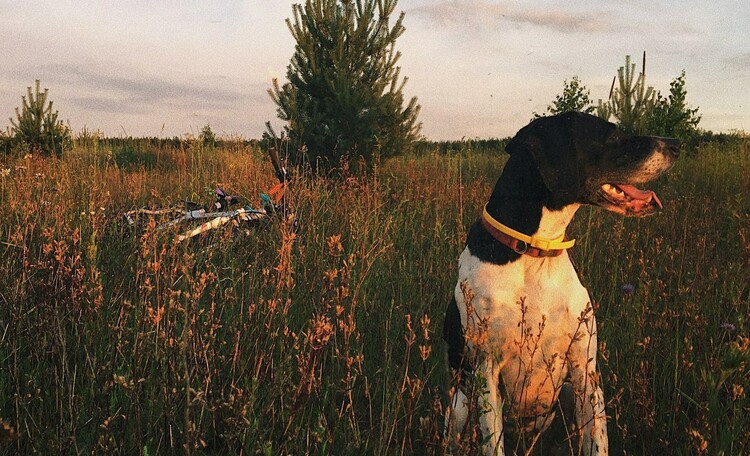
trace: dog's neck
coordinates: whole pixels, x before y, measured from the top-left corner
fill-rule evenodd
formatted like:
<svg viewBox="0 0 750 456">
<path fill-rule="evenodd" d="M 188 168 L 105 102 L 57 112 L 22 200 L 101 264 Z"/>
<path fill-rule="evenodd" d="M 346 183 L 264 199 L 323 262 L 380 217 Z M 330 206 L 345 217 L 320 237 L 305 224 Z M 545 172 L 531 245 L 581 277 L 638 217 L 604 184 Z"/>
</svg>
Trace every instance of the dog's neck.
<svg viewBox="0 0 750 456">
<path fill-rule="evenodd" d="M 580 205 L 556 202 L 545 185 L 534 162 L 522 154 L 514 154 L 507 162 L 502 174 L 495 187 L 486 207 L 490 216 L 502 224 L 524 234 L 547 239 L 556 239 L 562 236 Z M 499 265 L 508 263 L 520 258 L 518 254 L 494 238 L 478 221 L 471 228 L 467 237 L 467 246 L 472 254 L 483 261 Z"/>
<path fill-rule="evenodd" d="M 581 204 L 559 204 L 555 203 L 533 162 L 525 157 L 512 156 L 506 165 L 500 178 L 496 184 L 487 206 L 488 213 L 501 223 L 515 230 L 528 235 L 549 239 L 555 239 L 563 236 L 568 225 Z"/>
<path fill-rule="evenodd" d="M 522 201 L 520 205 L 507 202 L 499 206 L 488 204 L 488 211 L 494 219 L 511 228 L 532 237 L 542 238 L 551 240 L 560 238 L 564 236 L 567 228 L 581 204 L 571 204 L 564 206 L 560 209 L 551 209 L 546 206 Z M 507 207 L 519 207 L 527 209 L 514 212 L 508 212 Z"/>
<path fill-rule="evenodd" d="M 580 208 L 580 204 L 570 204 L 558 210 L 551 210 L 543 206 L 542 213 L 537 232 L 531 235 L 534 236 L 549 239 L 555 239 L 561 237 L 565 234 L 567 226 L 569 225 L 578 209 Z"/>
</svg>

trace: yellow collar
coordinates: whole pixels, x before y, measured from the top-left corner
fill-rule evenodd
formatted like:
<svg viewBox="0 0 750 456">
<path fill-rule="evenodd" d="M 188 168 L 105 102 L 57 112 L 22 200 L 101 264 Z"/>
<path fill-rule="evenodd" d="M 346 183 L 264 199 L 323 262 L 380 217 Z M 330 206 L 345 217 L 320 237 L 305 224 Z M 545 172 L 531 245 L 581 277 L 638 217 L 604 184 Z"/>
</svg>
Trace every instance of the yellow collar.
<svg viewBox="0 0 750 456">
<path fill-rule="evenodd" d="M 484 221 L 497 230 L 513 238 L 526 244 L 527 246 L 546 251 L 561 250 L 565 250 L 573 247 L 575 243 L 575 239 L 564 241 L 564 235 L 552 240 L 527 235 L 517 231 L 501 223 L 492 217 L 484 206 L 483 217 Z"/>
</svg>

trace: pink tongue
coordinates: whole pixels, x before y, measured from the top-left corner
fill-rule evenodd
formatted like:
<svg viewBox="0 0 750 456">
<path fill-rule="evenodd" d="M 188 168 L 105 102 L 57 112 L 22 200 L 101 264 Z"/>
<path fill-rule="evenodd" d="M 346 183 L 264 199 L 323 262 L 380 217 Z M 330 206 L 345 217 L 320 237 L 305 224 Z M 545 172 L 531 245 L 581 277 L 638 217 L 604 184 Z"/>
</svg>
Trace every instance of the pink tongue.
<svg viewBox="0 0 750 456">
<path fill-rule="evenodd" d="M 662 205 L 655 192 L 649 190 L 647 191 L 641 190 L 631 185 L 623 184 L 617 184 L 616 186 L 626 194 L 634 199 L 648 201 L 650 197 L 654 203 L 655 202 L 658 207 L 662 209 Z"/>
</svg>

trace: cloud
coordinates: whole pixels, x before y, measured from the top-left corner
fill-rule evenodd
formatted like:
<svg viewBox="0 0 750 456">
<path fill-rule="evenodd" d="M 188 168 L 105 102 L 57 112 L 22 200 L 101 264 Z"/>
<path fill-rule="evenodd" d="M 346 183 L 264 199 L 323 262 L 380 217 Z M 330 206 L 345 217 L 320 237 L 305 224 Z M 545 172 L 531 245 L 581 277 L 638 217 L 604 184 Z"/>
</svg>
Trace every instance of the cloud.
<svg viewBox="0 0 750 456">
<path fill-rule="evenodd" d="M 746 52 L 727 57 L 723 59 L 723 63 L 722 70 L 728 70 L 732 72 L 744 74 L 750 74 L 750 52 Z"/>
<path fill-rule="evenodd" d="M 235 82 L 234 86 L 223 77 L 206 76 L 192 82 L 178 82 L 154 76 L 122 73 L 113 75 L 71 64 L 46 64 L 13 74 L 18 79 L 30 80 L 34 78 L 42 78 L 43 85 L 60 87 L 71 93 L 84 93 L 88 95 L 71 97 L 70 101 L 83 109 L 112 114 L 133 114 L 144 113 L 148 107 L 160 106 L 164 105 L 190 109 L 225 109 L 244 104 L 257 102 L 266 98 L 266 84 L 250 83 L 241 86 Z"/>
<path fill-rule="evenodd" d="M 116 99 L 110 97 L 89 96 L 85 97 L 75 97 L 70 99 L 71 103 L 87 111 L 104 113 L 109 114 L 143 114 L 148 111 L 141 105 L 136 104 L 131 101 Z"/>
<path fill-rule="evenodd" d="M 193 99 L 211 102 L 230 102 L 245 97 L 243 93 L 234 90 L 211 87 L 212 81 L 202 81 L 196 85 L 183 82 L 176 82 L 154 76 L 138 75 L 133 74 L 128 76 L 107 74 L 89 70 L 84 70 L 77 66 L 62 64 L 57 65 L 51 65 L 41 70 L 55 75 L 64 82 L 99 90 L 125 95 L 139 101 L 161 102 L 167 100 L 188 96 Z"/>
<path fill-rule="evenodd" d="M 569 10 L 546 8 L 545 9 L 520 7 L 510 3 L 495 3 L 484 0 L 453 0 L 411 9 L 409 13 L 440 26 L 454 25 L 470 27 L 497 27 L 503 23 L 509 23 L 539 27 L 563 33 L 586 33 L 607 31 L 616 28 L 608 13 L 576 13 Z"/>
</svg>

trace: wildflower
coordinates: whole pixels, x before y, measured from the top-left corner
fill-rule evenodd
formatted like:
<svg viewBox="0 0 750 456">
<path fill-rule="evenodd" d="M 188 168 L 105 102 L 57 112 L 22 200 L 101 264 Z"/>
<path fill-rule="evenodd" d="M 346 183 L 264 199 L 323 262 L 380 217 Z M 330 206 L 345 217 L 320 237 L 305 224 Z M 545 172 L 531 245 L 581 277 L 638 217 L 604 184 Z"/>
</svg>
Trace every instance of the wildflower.
<svg viewBox="0 0 750 456">
<path fill-rule="evenodd" d="M 337 255 L 343 253 L 343 247 L 341 243 L 341 234 L 337 235 L 331 236 L 327 239 L 328 250 L 330 255 Z"/>
<path fill-rule="evenodd" d="M 699 431 L 692 429 L 688 429 L 688 435 L 692 443 L 697 449 L 699 454 L 703 454 L 707 452 L 708 444 L 703 435 Z"/>
<path fill-rule="evenodd" d="M 732 387 L 732 397 L 734 401 L 736 401 L 744 397 L 745 393 L 744 389 L 741 385 L 737 384 L 733 384 Z"/>
<path fill-rule="evenodd" d="M 9 168 L 0 168 L 0 177 L 5 177 L 10 175 L 11 169 Z"/>
<path fill-rule="evenodd" d="M 731 333 L 736 331 L 736 326 L 733 324 L 729 322 L 725 322 L 720 325 L 721 329 L 725 330 Z"/>
<path fill-rule="evenodd" d="M 430 356 L 431 352 L 431 346 L 427 345 L 421 345 L 419 346 L 420 356 L 422 360 L 422 361 L 426 361 L 426 359 Z"/>
<path fill-rule="evenodd" d="M 0 443 L 6 444 L 13 441 L 18 439 L 18 433 L 15 428 L 14 428 L 8 423 L 0 419 Z"/>
<path fill-rule="evenodd" d="M 623 284 L 621 290 L 622 288 L 622 292 L 626 294 L 630 294 L 634 292 L 635 290 L 635 286 L 632 284 Z"/>
</svg>

